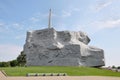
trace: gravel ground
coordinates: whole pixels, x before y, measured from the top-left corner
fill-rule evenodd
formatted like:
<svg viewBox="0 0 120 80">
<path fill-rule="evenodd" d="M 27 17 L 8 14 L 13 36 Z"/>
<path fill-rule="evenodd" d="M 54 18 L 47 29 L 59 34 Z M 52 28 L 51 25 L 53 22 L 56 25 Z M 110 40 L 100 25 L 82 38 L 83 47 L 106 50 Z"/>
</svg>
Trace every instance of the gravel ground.
<svg viewBox="0 0 120 80">
<path fill-rule="evenodd" d="M 7 77 L 2 74 L 2 72 L 0 72 L 0 80 L 120 80 L 120 77 L 111 77 L 97 76 L 51 76 L 45 77 L 47 76 L 43 77 Z"/>
</svg>

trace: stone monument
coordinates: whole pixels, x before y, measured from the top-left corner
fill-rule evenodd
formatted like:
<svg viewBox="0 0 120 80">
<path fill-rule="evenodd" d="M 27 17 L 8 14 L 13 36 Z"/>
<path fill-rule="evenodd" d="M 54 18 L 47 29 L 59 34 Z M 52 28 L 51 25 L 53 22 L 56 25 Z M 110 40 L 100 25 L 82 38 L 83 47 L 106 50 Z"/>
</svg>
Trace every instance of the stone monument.
<svg viewBox="0 0 120 80">
<path fill-rule="evenodd" d="M 24 46 L 24 52 L 26 55 L 26 65 L 29 66 L 89 66 L 98 67 L 103 66 L 105 65 L 104 60 L 104 51 L 101 49 L 91 46 L 88 45 L 89 41 L 90 43 L 90 38 L 88 37 L 86 33 L 79 31 L 80 32 L 70 31 L 57 31 L 53 28 L 51 28 L 51 23 L 50 19 L 51 15 L 51 11 L 50 9 L 49 23 L 48 28 L 40 30 L 28 31 L 27 34 L 26 42 Z"/>
</svg>

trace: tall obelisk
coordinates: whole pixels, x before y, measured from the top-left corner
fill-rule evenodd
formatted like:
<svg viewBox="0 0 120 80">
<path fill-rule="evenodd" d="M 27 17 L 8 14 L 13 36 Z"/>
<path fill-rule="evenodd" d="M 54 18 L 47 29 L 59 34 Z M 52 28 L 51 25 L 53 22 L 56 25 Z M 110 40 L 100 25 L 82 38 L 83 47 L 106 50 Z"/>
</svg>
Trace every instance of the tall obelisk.
<svg viewBox="0 0 120 80">
<path fill-rule="evenodd" d="M 49 17 L 48 24 L 48 28 L 51 28 L 51 8 L 49 11 Z"/>
</svg>

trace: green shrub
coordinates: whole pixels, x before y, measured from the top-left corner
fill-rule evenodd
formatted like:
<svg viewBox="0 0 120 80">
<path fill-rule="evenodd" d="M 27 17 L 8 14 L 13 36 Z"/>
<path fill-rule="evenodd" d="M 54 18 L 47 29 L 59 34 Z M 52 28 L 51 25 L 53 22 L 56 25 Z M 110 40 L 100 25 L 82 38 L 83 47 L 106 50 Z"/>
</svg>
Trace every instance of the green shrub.
<svg viewBox="0 0 120 80">
<path fill-rule="evenodd" d="M 0 62 L 0 67 L 2 67 L 2 62 Z"/>
<path fill-rule="evenodd" d="M 17 57 L 18 65 L 19 66 L 25 66 L 26 62 L 26 56 L 23 52 L 23 50 L 20 55 Z"/>
<path fill-rule="evenodd" d="M 13 67 L 18 66 L 18 61 L 17 60 L 13 60 L 11 61 L 10 62 L 10 66 Z"/>
<path fill-rule="evenodd" d="M 117 69 L 120 69 L 120 66 L 118 66 Z"/>
<path fill-rule="evenodd" d="M 10 67 L 10 62 L 0 62 L 0 67 Z"/>
<path fill-rule="evenodd" d="M 113 69 L 116 68 L 114 65 L 112 67 Z"/>
</svg>

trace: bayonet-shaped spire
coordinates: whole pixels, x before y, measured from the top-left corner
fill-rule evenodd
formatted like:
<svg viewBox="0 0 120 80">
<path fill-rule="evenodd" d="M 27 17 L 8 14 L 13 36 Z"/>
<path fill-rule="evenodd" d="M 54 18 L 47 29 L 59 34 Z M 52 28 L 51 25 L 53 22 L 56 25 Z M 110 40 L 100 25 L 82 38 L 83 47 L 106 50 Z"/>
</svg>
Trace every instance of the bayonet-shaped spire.
<svg viewBox="0 0 120 80">
<path fill-rule="evenodd" d="M 48 24 L 48 28 L 51 28 L 51 8 L 49 11 L 49 17 Z"/>
</svg>

